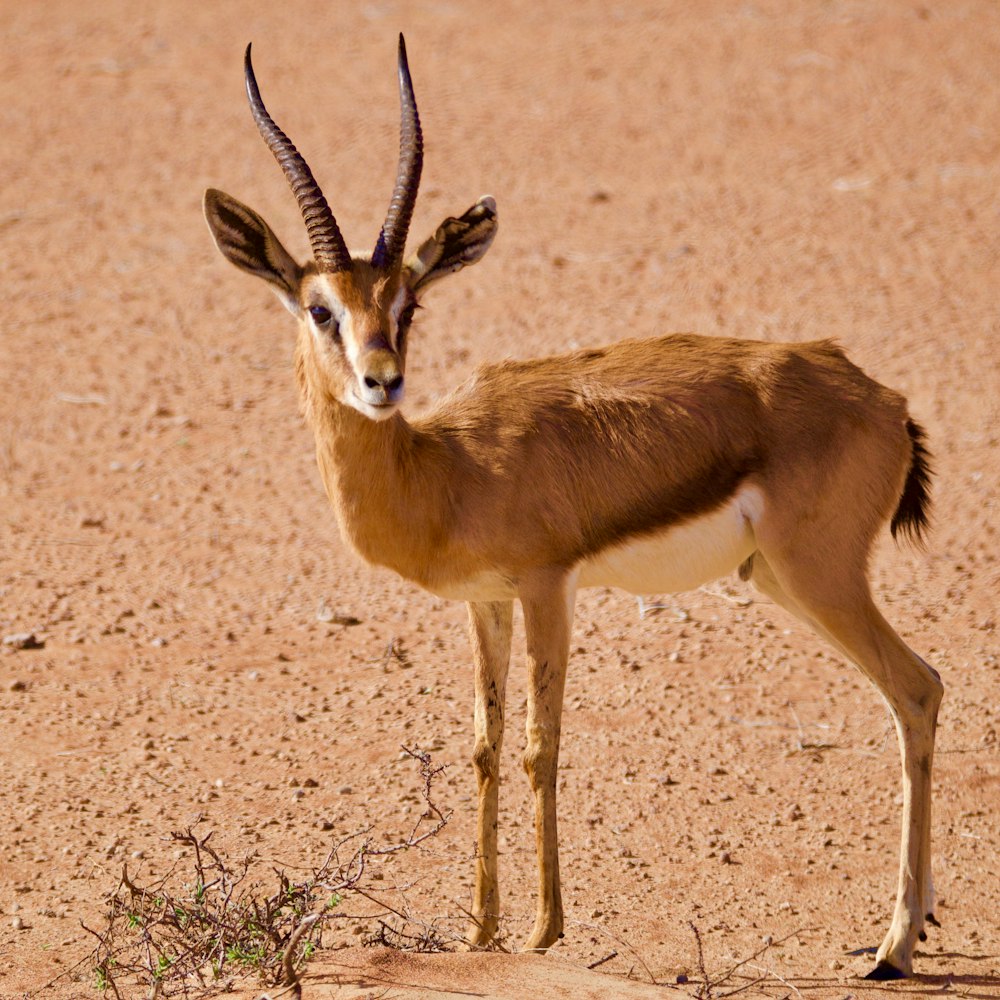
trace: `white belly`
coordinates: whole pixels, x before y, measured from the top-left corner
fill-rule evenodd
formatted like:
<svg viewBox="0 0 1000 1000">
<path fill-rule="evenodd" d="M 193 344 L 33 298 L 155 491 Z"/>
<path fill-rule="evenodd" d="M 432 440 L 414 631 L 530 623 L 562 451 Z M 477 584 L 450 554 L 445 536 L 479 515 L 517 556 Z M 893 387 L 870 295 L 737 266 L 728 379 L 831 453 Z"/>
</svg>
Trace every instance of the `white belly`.
<svg viewBox="0 0 1000 1000">
<path fill-rule="evenodd" d="M 579 565 L 578 587 L 603 586 L 617 587 L 635 594 L 670 593 L 694 589 L 733 571 L 757 548 L 752 524 L 761 516 L 763 498 L 755 487 L 744 487 L 728 502 L 711 513 L 665 530 L 635 538 L 600 552 Z"/>
<path fill-rule="evenodd" d="M 756 548 L 753 524 L 761 514 L 764 499 L 756 487 L 743 487 L 725 504 L 709 514 L 661 531 L 637 537 L 601 551 L 577 565 L 570 588 L 600 586 L 617 587 L 635 594 L 673 593 L 693 589 L 734 571 Z M 514 577 L 498 570 L 459 580 L 423 584 L 427 589 L 443 598 L 475 602 L 512 600 L 518 596 L 518 583 Z"/>
</svg>

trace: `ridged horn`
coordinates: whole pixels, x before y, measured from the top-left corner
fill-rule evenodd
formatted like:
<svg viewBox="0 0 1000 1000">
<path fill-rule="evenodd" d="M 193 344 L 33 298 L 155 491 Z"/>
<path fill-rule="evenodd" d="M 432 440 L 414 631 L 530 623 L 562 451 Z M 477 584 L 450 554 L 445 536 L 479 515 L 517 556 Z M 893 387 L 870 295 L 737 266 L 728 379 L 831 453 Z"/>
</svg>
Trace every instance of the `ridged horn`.
<svg viewBox="0 0 1000 1000">
<path fill-rule="evenodd" d="M 245 82 L 252 115 L 264 140 L 284 172 L 297 201 L 304 220 L 315 259 L 321 270 L 329 272 L 348 270 L 351 266 L 351 256 L 334 217 L 322 192 L 306 162 L 291 141 L 272 119 L 264 106 L 254 74 L 251 59 L 251 44 L 247 45 L 245 56 Z"/>
<path fill-rule="evenodd" d="M 423 145 L 421 128 L 407 58 L 404 38 L 400 33 L 398 53 L 398 72 L 401 112 L 399 164 L 396 183 L 385 222 L 379 235 L 372 257 L 373 267 L 388 268 L 399 262 L 403 254 L 419 185 L 423 159 Z"/>
</svg>

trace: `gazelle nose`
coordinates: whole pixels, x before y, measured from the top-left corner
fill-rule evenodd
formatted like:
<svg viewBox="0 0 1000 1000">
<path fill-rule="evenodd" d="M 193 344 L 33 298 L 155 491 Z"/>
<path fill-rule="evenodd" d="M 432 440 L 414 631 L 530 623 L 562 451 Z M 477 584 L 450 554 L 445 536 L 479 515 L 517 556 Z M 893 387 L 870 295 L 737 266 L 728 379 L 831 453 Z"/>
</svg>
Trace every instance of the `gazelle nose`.
<svg viewBox="0 0 1000 1000">
<path fill-rule="evenodd" d="M 378 407 L 390 406 L 397 403 L 402 399 L 404 378 L 396 364 L 383 366 L 374 366 L 368 370 L 361 380 L 363 398 L 371 405 Z"/>
<path fill-rule="evenodd" d="M 396 395 L 402 387 L 404 378 L 402 374 L 397 374 L 391 377 L 384 376 L 380 377 L 371 375 L 366 375 L 364 379 L 365 385 L 370 389 L 376 390 L 380 388 L 385 390 L 388 396 Z"/>
</svg>

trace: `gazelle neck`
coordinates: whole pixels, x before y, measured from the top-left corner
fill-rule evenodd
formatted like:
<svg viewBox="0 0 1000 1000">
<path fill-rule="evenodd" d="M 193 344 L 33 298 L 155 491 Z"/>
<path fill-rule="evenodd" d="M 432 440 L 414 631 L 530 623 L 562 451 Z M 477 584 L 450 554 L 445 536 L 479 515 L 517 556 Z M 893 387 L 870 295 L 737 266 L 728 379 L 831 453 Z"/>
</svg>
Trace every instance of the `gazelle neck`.
<svg viewBox="0 0 1000 1000">
<path fill-rule="evenodd" d="M 400 411 L 381 421 L 373 420 L 333 397 L 324 406 L 316 408 L 310 416 L 324 483 L 339 513 L 370 520 L 381 512 L 388 516 L 397 506 L 400 491 L 405 489 L 401 473 L 413 441 L 413 430 Z"/>
<path fill-rule="evenodd" d="M 429 530 L 427 518 L 414 517 L 414 485 L 406 470 L 413 470 L 417 434 L 399 410 L 383 421 L 373 420 L 329 394 L 301 365 L 299 371 L 305 416 L 314 433 L 318 466 L 324 487 L 335 511 L 343 538 L 366 561 L 388 567 L 413 581 L 425 583 L 426 568 L 421 553 L 428 551 L 432 540 L 423 538 Z M 434 497 L 420 497 L 424 508 L 434 504 Z"/>
</svg>

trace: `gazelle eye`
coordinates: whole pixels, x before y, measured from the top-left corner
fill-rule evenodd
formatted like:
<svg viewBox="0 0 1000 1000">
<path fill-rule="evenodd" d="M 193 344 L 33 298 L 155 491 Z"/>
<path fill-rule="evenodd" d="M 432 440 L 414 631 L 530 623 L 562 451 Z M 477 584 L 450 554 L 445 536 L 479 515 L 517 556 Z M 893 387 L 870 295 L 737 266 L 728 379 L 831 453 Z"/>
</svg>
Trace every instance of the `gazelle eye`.
<svg viewBox="0 0 1000 1000">
<path fill-rule="evenodd" d="M 332 314 L 330 310 L 321 305 L 314 305 L 309 307 L 309 312 L 313 321 L 316 325 L 321 327 L 326 325 L 332 320 Z"/>
<path fill-rule="evenodd" d="M 418 308 L 417 303 L 413 302 L 406 305 L 402 310 L 399 317 L 398 324 L 399 328 L 403 329 L 407 327 L 411 324 L 416 308 Z"/>
</svg>

